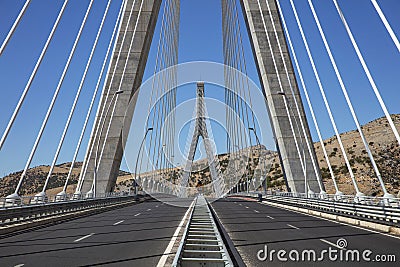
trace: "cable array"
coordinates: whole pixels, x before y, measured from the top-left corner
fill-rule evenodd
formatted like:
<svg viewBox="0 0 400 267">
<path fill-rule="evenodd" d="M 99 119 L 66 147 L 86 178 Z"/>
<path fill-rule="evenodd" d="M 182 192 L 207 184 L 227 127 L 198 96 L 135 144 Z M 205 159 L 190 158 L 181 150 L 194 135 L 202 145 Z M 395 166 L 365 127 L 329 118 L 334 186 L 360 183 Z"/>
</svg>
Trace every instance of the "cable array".
<svg viewBox="0 0 400 267">
<path fill-rule="evenodd" d="M 245 153 L 250 154 L 249 160 L 253 161 L 253 153 L 252 148 L 253 144 L 251 136 L 251 128 L 257 136 L 254 114 L 252 110 L 252 102 L 243 45 L 243 41 L 241 31 L 236 0 L 222 0 L 222 21 L 223 43 L 223 49 L 225 69 L 224 68 L 225 90 L 226 118 L 227 132 L 227 151 L 234 163 L 233 177 L 240 173 L 244 173 L 239 182 L 246 181 L 246 187 L 248 191 L 250 169 L 250 165 L 242 166 L 242 161 L 246 157 Z M 241 169 L 243 167 L 248 169 Z"/>
<path fill-rule="evenodd" d="M 139 170 L 135 175 L 139 175 L 138 180 L 146 190 L 154 191 L 155 181 L 164 184 L 169 183 L 171 186 L 174 182 L 171 174 L 174 170 L 175 144 L 174 140 L 176 131 L 175 126 L 175 115 L 177 84 L 177 68 L 178 58 L 179 36 L 180 0 L 165 0 L 164 2 L 160 33 L 157 48 L 157 52 L 152 83 L 152 89 L 147 113 L 148 117 L 146 129 L 153 129 L 149 133 L 145 149 L 137 156 L 140 157 Z M 152 177 L 147 177 L 141 181 L 140 174 L 144 164 L 145 171 L 154 170 Z M 148 160 L 144 162 L 145 155 Z"/>
<path fill-rule="evenodd" d="M 335 176 L 325 146 L 320 129 L 319 125 L 317 121 L 313 106 L 312 105 L 304 79 L 297 57 L 288 29 L 286 24 L 285 17 L 283 14 L 279 0 L 277 0 L 277 4 L 280 15 L 284 29 L 294 61 L 296 68 L 297 72 L 299 76 L 304 94 L 306 98 L 307 102 L 313 121 L 315 128 L 317 132 L 318 138 L 323 151 L 324 157 L 326 161 L 333 183 L 337 194 L 342 194 L 339 190 Z"/>
<path fill-rule="evenodd" d="M 364 146 L 369 158 L 376 176 L 377 177 L 385 197 L 392 198 L 393 196 L 388 193 L 380 172 L 360 124 L 356 113 L 349 95 L 348 90 L 344 83 L 335 59 L 330 47 L 314 6 L 312 0 L 308 0 L 309 6 L 328 55 L 335 72 L 336 77 L 339 81 L 340 87 L 357 128 Z M 346 152 L 340 135 L 324 88 L 320 79 L 320 75 L 306 37 L 296 8 L 293 0 L 290 0 L 291 8 L 295 17 L 296 23 L 301 35 L 302 41 L 306 49 L 308 58 L 311 64 L 314 75 L 316 80 L 332 125 L 355 190 L 359 198 L 365 195 L 359 190 L 356 179 Z M 332 168 L 320 131 L 317 121 L 304 80 L 300 66 L 297 59 L 296 53 L 287 28 L 284 15 L 279 0 L 277 0 L 277 4 L 286 35 L 298 73 L 317 132 L 324 156 L 334 184 L 337 195 L 341 195 Z M 393 132 L 399 142 L 399 135 L 397 130 L 382 98 L 373 78 L 361 53 L 337 0 L 333 0 L 335 6 L 341 20 L 352 43 L 354 49 L 373 89 L 379 103 L 384 112 Z M 395 35 L 393 36 L 390 25 L 376 1 L 371 0 L 376 10 L 395 44 L 397 39 Z"/>
<path fill-rule="evenodd" d="M 160 31 L 150 97 L 147 113 L 146 131 L 141 144 L 146 144 L 145 149 L 138 153 L 139 170 L 135 170 L 135 183 L 140 183 L 145 190 L 158 191 L 169 187 L 171 192 L 177 193 L 177 187 L 186 188 L 192 162 L 186 163 L 183 176 L 178 172 L 174 161 L 175 155 L 177 88 L 177 71 L 179 40 L 180 10 L 180 0 L 164 0 Z M 215 162 L 217 173 L 212 174 L 214 191 L 218 197 L 225 193 L 226 185 L 231 188 L 235 186 L 234 176 L 244 190 L 249 190 L 250 180 L 254 178 L 254 161 L 253 144 L 255 139 L 260 151 L 261 147 L 258 137 L 246 63 L 237 0 L 221 0 L 225 89 L 224 96 L 226 107 L 226 149 L 234 168 L 222 174 L 217 155 L 212 155 L 213 151 L 210 141 L 205 141 L 208 162 Z M 109 81 L 103 88 L 104 99 L 100 102 L 96 121 L 92 131 L 92 140 L 87 149 L 89 159 L 94 158 L 94 173 L 90 194 L 96 194 L 96 177 L 104 154 L 114 115 L 127 70 L 145 0 L 133 0 L 128 11 L 128 0 L 122 0 L 114 27 L 85 119 L 63 190 L 59 195 L 64 196 L 74 168 L 105 72 Z M 284 51 L 284 44 L 279 37 L 279 30 L 275 24 L 277 18 L 269 0 L 256 0 L 280 91 L 286 111 L 301 167 L 305 177 L 307 176 L 307 165 L 305 152 L 307 148 L 318 183 L 321 196 L 325 194 L 323 184 L 318 178 L 320 176 L 318 162 L 313 156 L 313 143 L 309 140 L 307 126 L 302 118 L 301 105 Z M 71 49 L 28 158 L 12 197 L 18 197 L 20 190 L 37 150 L 76 52 L 95 1 L 90 0 Z M 344 97 L 385 197 L 390 198 L 380 171 L 362 128 L 349 94 L 350 88 L 346 86 L 312 0 L 307 0 L 314 20 Z M 108 0 L 75 95 L 43 187 L 36 198 L 46 198 L 45 194 L 73 119 L 100 38 L 113 0 Z M 365 196 L 360 190 L 336 123 L 329 99 L 321 79 L 321 73 L 318 68 L 293 0 L 289 0 L 292 11 L 316 81 L 356 193 L 358 197 Z M 70 0 L 64 0 L 60 10 L 10 119 L 0 140 L 0 151 L 4 145 L 34 81 Z M 280 0 L 275 0 L 278 11 L 291 53 L 322 149 L 337 195 L 341 195 L 329 157 L 323 140 L 318 122 L 281 6 Z M 332 0 L 342 23 L 383 112 L 397 141 L 400 146 L 400 136 L 350 27 L 337 0 Z M 207 127 L 209 134 L 208 138 L 213 139 L 211 126 L 205 122 L 208 117 L 204 102 L 198 101 L 193 118 L 204 117 L 200 126 L 192 123 L 186 145 L 186 151 L 193 150 L 193 145 L 198 146 L 192 139 L 199 127 Z M 0 57 L 4 51 L 30 5 L 31 0 L 27 0 L 23 6 L 0 47 Z M 391 26 L 376 0 L 370 0 L 396 47 L 400 52 L 400 44 Z M 82 167 L 76 194 L 80 194 L 89 166 L 89 160 Z M 151 176 L 140 177 L 142 170 L 151 171 Z M 120 33 L 121 43 L 117 52 L 117 33 Z M 119 81 L 117 67 L 122 65 L 122 75 Z M 127 58 L 123 59 L 123 47 L 128 47 Z M 129 28 L 133 26 L 133 37 L 128 37 Z M 286 91 L 290 89 L 291 96 L 287 98 Z M 244 160 L 252 161 L 252 164 L 243 164 Z M 222 177 L 223 181 L 214 179 Z M 115 83 L 117 88 L 111 88 Z M 110 64 L 114 59 L 115 65 Z"/>
<path fill-rule="evenodd" d="M 91 0 L 88 5 L 66 62 L 64 66 L 46 113 L 24 168 L 14 192 L 9 198 L 19 198 L 21 187 L 27 175 L 27 172 L 36 153 L 38 147 L 42 140 L 43 134 L 51 117 L 64 82 L 79 44 L 93 7 L 95 1 Z M 46 190 L 58 159 L 77 107 L 79 98 L 82 93 L 84 84 L 86 80 L 101 34 L 102 36 L 105 21 L 109 12 L 112 0 L 108 0 L 89 56 L 78 87 L 66 121 L 51 165 L 45 181 L 40 193 L 35 196 L 35 201 L 43 201 L 46 197 Z M 60 10 L 45 44 L 42 49 L 39 57 L 17 105 L 4 133 L 0 142 L 0 148 L 4 143 L 23 105 L 25 99 L 37 74 L 43 60 L 51 43 L 67 7 L 68 0 L 65 0 Z M 69 181 L 72 175 L 73 168 L 79 152 L 89 120 L 103 76 L 105 68 L 109 59 L 112 43 L 115 43 L 116 30 L 120 24 L 123 8 L 126 4 L 126 0 L 122 0 L 121 6 L 114 29 L 97 83 L 92 98 L 75 152 L 69 172 L 62 191 L 59 195 L 64 196 Z M 2 46 L 2 51 L 6 46 L 13 33 L 21 20 L 31 1 L 26 2 Z"/>
</svg>

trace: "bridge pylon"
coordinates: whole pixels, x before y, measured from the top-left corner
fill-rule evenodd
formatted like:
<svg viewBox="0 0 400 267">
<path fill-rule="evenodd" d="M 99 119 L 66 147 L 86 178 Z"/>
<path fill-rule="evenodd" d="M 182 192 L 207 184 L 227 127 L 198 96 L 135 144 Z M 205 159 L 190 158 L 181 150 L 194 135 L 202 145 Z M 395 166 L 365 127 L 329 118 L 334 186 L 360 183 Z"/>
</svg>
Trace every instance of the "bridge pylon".
<svg viewBox="0 0 400 267">
<path fill-rule="evenodd" d="M 177 195 L 181 197 L 187 197 L 188 185 L 193 163 L 196 150 L 199 142 L 199 138 L 202 137 L 205 148 L 206 153 L 215 196 L 217 197 L 221 196 L 224 192 L 224 188 L 225 186 L 222 178 L 218 174 L 219 167 L 219 163 L 216 152 L 210 140 L 210 136 L 207 129 L 207 116 L 206 107 L 204 100 L 204 82 L 197 82 L 196 99 L 196 113 L 195 124 L 193 134 L 188 153 L 182 176 L 180 183 L 179 191 Z M 209 128 L 211 131 L 211 127 L 208 127 Z"/>
<path fill-rule="evenodd" d="M 311 136 L 286 41 L 280 17 L 276 0 L 241 0 L 242 10 L 254 57 L 271 122 L 287 187 L 292 192 L 305 192 L 305 187 L 314 192 L 320 192 L 324 190 Z M 103 193 L 112 191 L 115 185 L 122 159 L 124 145 L 121 131 L 124 122 L 133 117 L 134 107 L 129 114 L 125 114 L 129 103 L 140 87 L 162 0 L 145 0 L 141 1 L 127 0 L 123 17 L 99 107 L 84 161 L 84 165 L 77 191 L 85 193 L 93 188 L 93 180 L 96 176 L 96 192 Z M 288 112 L 287 103 L 296 103 L 297 110 L 292 106 Z M 291 120 L 295 123 L 295 130 L 290 126 Z M 304 125 L 303 130 L 298 129 L 298 125 Z M 102 125 L 106 126 L 104 132 L 100 129 Z M 111 112 L 101 112 L 110 108 Z M 116 91 L 121 93 L 116 97 Z M 283 81 L 279 85 L 278 80 Z M 300 144 L 300 152 L 297 144 Z M 288 72 L 287 76 L 284 69 Z"/>
</svg>

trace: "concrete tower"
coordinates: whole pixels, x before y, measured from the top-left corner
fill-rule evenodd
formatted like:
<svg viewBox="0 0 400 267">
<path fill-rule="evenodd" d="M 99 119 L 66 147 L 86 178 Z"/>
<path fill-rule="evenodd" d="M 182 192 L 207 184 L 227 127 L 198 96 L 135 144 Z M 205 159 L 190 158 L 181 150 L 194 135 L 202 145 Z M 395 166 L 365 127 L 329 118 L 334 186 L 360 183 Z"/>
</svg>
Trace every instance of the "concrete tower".
<svg viewBox="0 0 400 267">
<path fill-rule="evenodd" d="M 255 60 L 268 109 L 288 188 L 293 192 L 304 192 L 304 171 L 301 165 L 302 158 L 305 157 L 306 175 L 309 187 L 314 192 L 320 192 L 318 184 L 320 177 L 319 169 L 315 173 L 312 161 L 318 165 L 299 91 L 277 7 L 276 0 L 241 0 L 242 9 L 252 47 Z M 88 170 L 82 173 L 80 179 L 80 186 L 83 194 L 92 188 L 94 176 L 96 176 L 96 192 L 103 193 L 111 191 L 115 184 L 122 158 L 124 145 L 121 131 L 124 120 L 129 120 L 134 114 L 125 114 L 128 104 L 140 86 L 161 3 L 161 0 L 127 0 L 123 18 L 103 92 L 84 163 Z M 306 129 L 306 135 L 301 131 L 296 131 L 297 144 L 301 144 L 303 157 L 300 157 L 295 145 L 295 139 L 289 123 L 289 117 L 285 108 L 283 94 L 289 103 L 294 103 L 293 99 L 280 54 L 282 50 L 296 100 L 299 104 L 300 116 L 295 109 L 290 110 L 292 119 L 298 123 L 302 121 Z M 124 64 L 128 63 L 121 89 L 123 93 L 116 96 L 121 80 Z M 273 58 L 275 60 L 283 86 L 283 93 L 278 83 Z M 101 110 L 109 107 L 115 111 L 101 114 Z M 201 135 L 207 141 L 207 134 L 199 130 L 196 138 Z M 128 32 L 124 38 L 125 25 L 128 25 Z M 311 147 L 311 154 L 306 146 L 307 140 Z M 281 47 L 279 48 L 275 35 L 277 34 Z M 95 152 L 100 148 L 103 152 L 100 159 L 100 153 Z M 272 54 L 268 42 L 268 37 L 272 46 Z M 98 130 L 104 124 L 104 131 Z M 128 50 L 132 41 L 132 51 Z M 105 144 L 104 149 L 97 144 Z M 274 22 L 271 24 L 270 12 Z M 97 167 L 96 175 L 92 171 Z M 113 78 L 112 72 L 116 70 Z M 130 12 L 133 4 L 133 12 Z M 107 92 L 110 85 L 111 90 Z"/>
</svg>

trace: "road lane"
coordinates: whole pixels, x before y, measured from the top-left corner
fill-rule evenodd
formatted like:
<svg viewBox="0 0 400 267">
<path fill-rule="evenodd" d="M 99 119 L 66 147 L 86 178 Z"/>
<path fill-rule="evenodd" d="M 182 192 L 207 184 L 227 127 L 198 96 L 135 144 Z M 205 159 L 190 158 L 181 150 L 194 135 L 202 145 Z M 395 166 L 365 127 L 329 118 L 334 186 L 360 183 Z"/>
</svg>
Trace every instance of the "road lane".
<svg viewBox="0 0 400 267">
<path fill-rule="evenodd" d="M 154 200 L 142 203 L 63 223 L 2 239 L 0 246 L 0 266 L 14 266 L 20 264 L 27 266 L 94 266 L 107 264 L 109 266 L 156 266 L 158 262 L 187 209 L 187 208 L 168 205 L 163 205 L 158 201 Z M 156 211 L 152 210 L 156 205 L 160 206 Z"/>
<path fill-rule="evenodd" d="M 258 252 L 265 249 L 266 244 L 269 251 L 274 250 L 278 251 L 282 249 L 288 252 L 292 250 L 302 251 L 306 249 L 311 249 L 316 251 L 318 256 L 322 250 L 331 248 L 337 250 L 339 249 L 331 244 L 336 244 L 340 238 L 344 238 L 347 242 L 346 250 L 352 250 L 356 249 L 361 252 L 367 249 L 372 251 L 373 255 L 382 254 L 392 254 L 396 255 L 397 263 L 381 263 L 373 262 L 368 266 L 398 266 L 400 259 L 400 239 L 365 230 L 294 212 L 269 206 L 258 202 L 235 198 L 230 198 L 226 199 L 222 199 L 212 203 L 213 207 L 245 263 L 249 266 L 284 266 L 300 266 L 305 265 L 298 262 L 282 262 L 278 261 L 275 253 L 273 262 L 265 261 L 260 261 L 257 257 Z M 349 266 L 360 265 L 365 265 L 365 262 L 353 262 L 349 263 L 341 262 L 331 262 L 325 254 L 325 261 L 322 263 L 313 262 L 312 266 L 337 266 L 344 265 Z"/>
</svg>

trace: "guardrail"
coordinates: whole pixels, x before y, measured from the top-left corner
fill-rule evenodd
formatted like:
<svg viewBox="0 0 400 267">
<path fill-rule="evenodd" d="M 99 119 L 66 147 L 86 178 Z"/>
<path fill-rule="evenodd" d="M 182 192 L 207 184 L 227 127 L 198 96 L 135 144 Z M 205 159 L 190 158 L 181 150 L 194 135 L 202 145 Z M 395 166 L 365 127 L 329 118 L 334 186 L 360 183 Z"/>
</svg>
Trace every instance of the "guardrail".
<svg viewBox="0 0 400 267">
<path fill-rule="evenodd" d="M 235 195 L 243 195 L 257 198 L 261 195 L 265 200 L 285 205 L 293 206 L 338 215 L 387 225 L 400 227 L 400 199 L 396 198 L 363 197 L 326 195 L 316 195 L 313 197 L 307 197 L 303 194 L 268 192 L 266 195 L 265 192 L 250 192 L 248 193 L 240 193 Z"/>
<path fill-rule="evenodd" d="M 8 205 L 0 209 L 0 226 L 4 226 L 42 218 L 70 213 L 92 209 L 100 208 L 117 204 L 130 203 L 128 202 L 137 201 L 146 197 L 143 195 L 124 194 L 111 194 L 106 197 L 99 197 L 91 199 L 73 199 L 73 198 L 63 201 L 49 202 L 33 203 L 17 205 L 12 206 Z"/>
<path fill-rule="evenodd" d="M 111 198 L 125 196 L 134 196 L 133 192 L 109 192 L 111 193 L 98 194 L 94 197 L 86 197 L 86 195 L 82 194 L 47 195 L 33 196 L 18 196 L 17 198 L 3 197 L 0 198 L 0 211 L 3 209 L 7 209 L 17 207 L 21 207 L 33 205 L 44 204 L 49 204 L 61 202 L 71 202 L 79 200 L 85 200 L 98 199 Z M 139 192 L 140 195 L 144 192 Z"/>
</svg>

